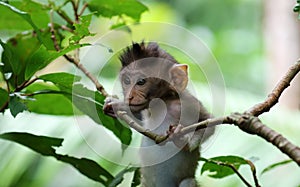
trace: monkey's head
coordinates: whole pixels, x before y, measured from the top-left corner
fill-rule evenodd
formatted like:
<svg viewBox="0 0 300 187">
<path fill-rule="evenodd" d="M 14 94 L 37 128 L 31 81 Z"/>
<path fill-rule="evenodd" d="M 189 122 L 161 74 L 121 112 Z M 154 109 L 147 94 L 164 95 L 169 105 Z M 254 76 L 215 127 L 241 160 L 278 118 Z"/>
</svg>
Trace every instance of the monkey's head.
<svg viewBox="0 0 300 187">
<path fill-rule="evenodd" d="M 187 71 L 188 65 L 180 64 L 170 55 L 159 47 L 157 43 L 150 43 L 147 45 L 143 42 L 139 44 L 135 43 L 130 47 L 129 47 L 121 54 L 120 59 L 122 66 L 120 73 L 120 78 L 122 85 L 125 103 L 128 104 L 132 112 L 138 112 L 148 107 L 151 100 L 155 98 L 163 98 L 178 95 L 185 90 L 188 82 Z"/>
</svg>

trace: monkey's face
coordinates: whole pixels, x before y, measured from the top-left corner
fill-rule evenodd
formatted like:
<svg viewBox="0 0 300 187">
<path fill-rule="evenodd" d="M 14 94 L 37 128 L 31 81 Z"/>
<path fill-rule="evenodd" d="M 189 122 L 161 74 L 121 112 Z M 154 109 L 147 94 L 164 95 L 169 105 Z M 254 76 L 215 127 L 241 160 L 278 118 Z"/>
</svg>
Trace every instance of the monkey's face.
<svg viewBox="0 0 300 187">
<path fill-rule="evenodd" d="M 123 74 L 121 80 L 122 80 L 122 84 L 125 103 L 129 106 L 132 112 L 138 112 L 148 107 L 149 103 L 150 103 L 151 99 L 160 97 L 161 94 L 159 93 L 162 88 L 158 88 L 160 84 L 162 87 L 161 80 L 152 77 L 148 77 L 142 74 L 138 73 L 139 74 L 125 73 L 127 74 Z"/>
<path fill-rule="evenodd" d="M 166 95 L 174 92 L 179 93 L 185 89 L 187 84 L 187 65 L 175 64 L 173 62 L 163 58 L 145 58 L 133 62 L 126 66 L 122 68 L 120 73 L 120 77 L 122 85 L 124 98 L 125 103 L 129 106 L 132 112 L 138 112 L 148 107 L 151 100 L 155 98 L 160 98 Z"/>
<path fill-rule="evenodd" d="M 124 98 L 125 103 L 129 106 L 132 112 L 138 112 L 148 107 L 149 104 L 152 99 L 161 97 L 166 92 L 170 89 L 167 78 L 168 72 L 164 72 L 165 67 L 161 67 L 161 63 L 157 67 L 157 63 L 151 62 L 151 66 L 149 66 L 149 62 L 144 62 L 140 61 L 138 62 L 134 62 L 129 65 L 121 70 L 120 78 L 121 80 L 123 90 Z"/>
</svg>

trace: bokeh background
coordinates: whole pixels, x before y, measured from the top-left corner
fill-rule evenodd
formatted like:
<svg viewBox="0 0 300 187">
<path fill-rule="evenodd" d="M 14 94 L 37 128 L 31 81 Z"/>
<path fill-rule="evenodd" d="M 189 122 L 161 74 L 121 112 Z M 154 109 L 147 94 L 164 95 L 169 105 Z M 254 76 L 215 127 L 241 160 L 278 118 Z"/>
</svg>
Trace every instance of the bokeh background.
<svg viewBox="0 0 300 187">
<path fill-rule="evenodd" d="M 223 76 L 225 87 L 224 114 L 238 111 L 242 112 L 251 106 L 263 100 L 286 71 L 300 56 L 299 21 L 296 14 L 292 12 L 295 1 L 281 0 L 276 1 L 248 0 L 225 0 L 221 1 L 197 0 L 184 1 L 178 0 L 145 1 L 141 1 L 149 7 L 149 11 L 142 14 L 141 22 L 148 22 L 167 23 L 177 25 L 187 29 L 201 39 L 211 51 L 214 56 Z M 90 180 L 71 167 L 52 158 L 44 157 L 22 146 L 0 139 L 0 187 L 13 186 L 23 187 L 34 186 L 61 186 L 65 187 L 74 186 L 99 186 L 99 184 Z M 78 119 L 72 117 L 39 115 L 26 112 L 14 118 L 7 112 L 0 116 L 0 132 L 21 131 L 64 138 L 63 147 L 57 149 L 59 153 L 67 154 L 94 159 L 114 174 L 118 173 L 123 167 L 103 159 L 87 144 L 84 138 L 89 136 L 95 143 L 105 141 L 95 134 L 95 129 L 106 130 L 89 122 L 92 121 L 83 116 Z M 261 171 L 270 164 L 289 159 L 270 144 L 258 137 L 246 134 L 235 127 L 227 125 L 223 125 L 218 128 L 218 132 L 204 150 L 203 156 L 207 158 L 224 155 L 237 155 L 252 160 L 257 168 L 258 176 L 262 186 L 300 186 L 300 168 L 294 163 L 285 165 L 261 175 Z M 298 76 L 283 95 L 279 103 L 268 113 L 261 116 L 262 121 L 273 129 L 281 133 L 294 143 L 300 146 L 300 76 Z M 105 64 L 105 71 L 99 71 L 98 65 L 87 63 L 87 68 L 94 73 L 98 73 L 100 81 L 107 90 L 111 91 L 116 80 L 119 65 L 116 59 L 112 59 L 110 63 Z M 191 68 L 190 75 L 199 98 L 208 109 L 212 110 L 210 89 L 207 80 Z M 199 171 L 197 175 L 200 182 L 203 186 L 238 187 L 243 185 L 236 175 L 221 179 L 213 179 L 208 177 L 206 172 L 202 176 Z M 98 34 L 93 38 L 99 38 L 108 33 L 113 20 L 95 18 L 89 30 Z M 132 29 L 131 33 L 122 30 L 132 40 L 147 39 L 147 33 L 164 32 L 154 28 L 146 30 Z M 59 62 L 46 68 L 44 72 L 63 70 L 72 72 L 76 71 L 71 65 L 63 62 Z M 1 28 L 0 35 L 1 39 L 7 39 L 15 34 Z M 243 166 L 241 172 L 251 181 L 251 174 L 248 166 Z M 187 61 L 180 51 L 169 49 L 178 60 L 183 59 Z M 189 41 L 179 37 L 174 38 L 170 32 L 169 37 L 186 45 Z M 132 174 L 127 174 L 125 181 L 119 186 L 129 186 L 128 182 L 132 178 Z M 104 52 L 88 58 L 98 58 L 100 63 L 105 63 L 101 57 L 106 54 Z M 110 154 L 121 147 L 111 147 Z M 134 29 L 140 26 L 134 24 Z M 96 39 L 90 39 L 92 43 Z"/>
</svg>

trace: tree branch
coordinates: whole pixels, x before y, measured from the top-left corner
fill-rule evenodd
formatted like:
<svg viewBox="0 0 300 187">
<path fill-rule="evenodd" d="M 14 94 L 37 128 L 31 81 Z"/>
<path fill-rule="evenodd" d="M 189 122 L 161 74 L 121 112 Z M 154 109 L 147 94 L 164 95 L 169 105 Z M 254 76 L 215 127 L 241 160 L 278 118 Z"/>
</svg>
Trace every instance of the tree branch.
<svg viewBox="0 0 300 187">
<path fill-rule="evenodd" d="M 87 7 L 88 7 L 88 3 L 84 3 L 83 6 L 78 14 L 80 17 L 84 12 Z"/>
<path fill-rule="evenodd" d="M 254 134 L 261 137 L 275 146 L 282 152 L 286 154 L 300 166 L 300 148 L 297 146 L 293 144 L 282 135 L 263 124 L 257 117 L 247 114 L 238 114 L 236 117 L 234 113 L 233 115 L 231 115 L 229 120 L 232 121 L 233 124 L 238 126 L 241 130 L 250 134 Z"/>
<path fill-rule="evenodd" d="M 109 96 L 109 95 L 104 88 L 94 76 L 81 64 L 76 60 L 68 55 L 64 55 L 64 56 L 67 60 L 73 64 L 85 74 L 93 83 L 96 87 L 96 88 L 102 95 L 106 97 Z"/>
<path fill-rule="evenodd" d="M 76 0 L 71 0 L 71 2 L 73 9 L 74 13 L 75 21 L 77 24 L 79 22 L 79 18 L 78 9 L 79 0 L 75 1 Z"/>
<path fill-rule="evenodd" d="M 79 60 L 76 59 L 71 57 L 71 56 L 64 54 L 66 55 L 63 55 L 66 60 L 73 64 L 85 74 L 93 83 L 96 87 L 96 88 L 102 95 L 106 97 L 109 95 L 104 88 L 94 76 L 81 64 L 80 64 Z M 55 30 L 53 21 L 52 16 L 53 18 L 53 13 L 51 10 L 50 15 L 50 25 L 51 39 L 53 40 L 54 46 L 57 51 L 60 51 L 60 48 L 58 44 L 57 40 L 55 36 Z M 78 8 L 76 4 L 72 1 L 74 12 Z M 75 13 L 78 16 L 77 10 Z M 78 54 L 78 51 L 77 52 Z"/>
<path fill-rule="evenodd" d="M 59 13 L 57 14 L 62 17 L 66 22 L 72 26 L 73 26 L 74 23 L 64 11 L 60 9 L 59 9 L 55 12 Z"/>
<path fill-rule="evenodd" d="M 153 133 L 148 130 L 144 128 L 131 118 L 127 113 L 128 112 L 122 111 L 117 111 L 117 116 L 122 120 L 126 122 L 129 126 L 145 136 L 146 136 L 153 140 L 158 144 L 163 142 L 164 141 L 168 139 L 168 136 L 166 135 L 160 135 Z"/>
<path fill-rule="evenodd" d="M 290 83 L 294 78 L 300 70 L 300 59 L 292 66 L 291 66 L 285 76 L 283 77 L 272 91 L 271 94 L 268 95 L 267 99 L 263 102 L 255 105 L 246 111 L 246 113 L 249 113 L 255 116 L 258 116 L 265 112 L 267 112 L 278 102 L 279 98 L 284 90 L 290 85 Z"/>
</svg>

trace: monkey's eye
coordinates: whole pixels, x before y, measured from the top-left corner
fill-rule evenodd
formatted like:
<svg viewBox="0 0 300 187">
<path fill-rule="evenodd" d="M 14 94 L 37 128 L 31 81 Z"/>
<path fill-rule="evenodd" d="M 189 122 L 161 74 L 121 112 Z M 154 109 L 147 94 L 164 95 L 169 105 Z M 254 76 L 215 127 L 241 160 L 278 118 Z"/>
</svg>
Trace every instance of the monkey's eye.
<svg viewBox="0 0 300 187">
<path fill-rule="evenodd" d="M 146 80 L 142 78 L 141 78 L 137 80 L 136 84 L 139 85 L 144 85 L 146 82 Z"/>
<path fill-rule="evenodd" d="M 129 85 L 131 82 L 129 78 L 130 77 L 125 76 L 123 79 L 124 84 Z"/>
</svg>

